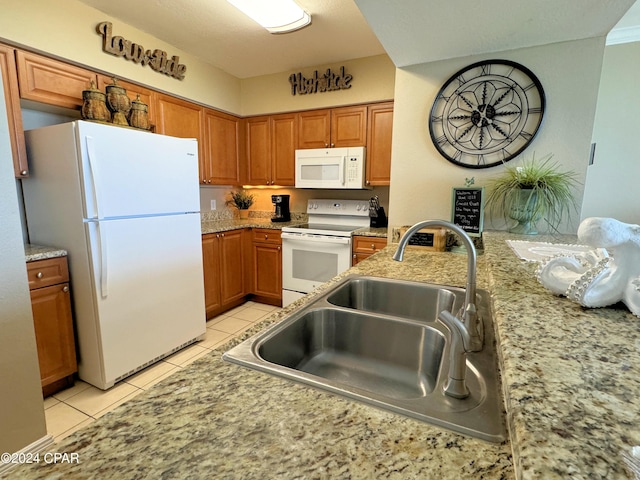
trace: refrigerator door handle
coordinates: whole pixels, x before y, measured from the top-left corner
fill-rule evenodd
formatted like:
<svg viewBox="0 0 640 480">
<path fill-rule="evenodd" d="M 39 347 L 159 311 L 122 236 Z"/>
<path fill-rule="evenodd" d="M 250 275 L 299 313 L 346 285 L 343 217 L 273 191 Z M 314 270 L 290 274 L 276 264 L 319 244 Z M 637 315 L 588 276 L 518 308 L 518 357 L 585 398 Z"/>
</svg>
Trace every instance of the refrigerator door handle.
<svg viewBox="0 0 640 480">
<path fill-rule="evenodd" d="M 97 159 L 97 155 L 95 151 L 94 140 L 91 136 L 85 136 L 88 161 L 90 169 L 90 174 L 93 198 L 95 207 L 95 216 L 92 218 L 103 218 L 101 212 L 101 199 L 99 182 L 96 180 L 99 178 L 98 165 L 96 159 Z"/>
<path fill-rule="evenodd" d="M 107 255 L 106 228 L 106 222 L 90 221 L 89 224 L 95 227 L 95 236 L 96 242 L 95 249 L 98 259 L 98 274 L 100 282 L 100 294 L 103 299 L 108 297 L 108 266 Z"/>
</svg>

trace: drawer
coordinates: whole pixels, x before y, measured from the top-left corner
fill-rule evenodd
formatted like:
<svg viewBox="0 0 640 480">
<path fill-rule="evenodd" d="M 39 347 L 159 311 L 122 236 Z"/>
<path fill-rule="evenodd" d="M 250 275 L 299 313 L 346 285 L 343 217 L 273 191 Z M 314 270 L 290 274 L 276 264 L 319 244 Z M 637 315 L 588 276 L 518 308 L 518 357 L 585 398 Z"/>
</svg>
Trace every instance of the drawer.
<svg viewBox="0 0 640 480">
<path fill-rule="evenodd" d="M 281 244 L 281 231 L 276 229 L 265 229 L 253 228 L 253 242 L 267 243 L 276 244 Z"/>
<path fill-rule="evenodd" d="M 385 238 L 365 236 L 354 236 L 353 251 L 361 253 L 374 253 L 386 247 L 387 245 L 387 239 Z"/>
<path fill-rule="evenodd" d="M 31 290 L 61 283 L 68 282 L 69 278 L 68 272 L 67 261 L 67 257 L 58 257 L 49 259 L 27 262 L 27 268 L 29 287 Z"/>
</svg>

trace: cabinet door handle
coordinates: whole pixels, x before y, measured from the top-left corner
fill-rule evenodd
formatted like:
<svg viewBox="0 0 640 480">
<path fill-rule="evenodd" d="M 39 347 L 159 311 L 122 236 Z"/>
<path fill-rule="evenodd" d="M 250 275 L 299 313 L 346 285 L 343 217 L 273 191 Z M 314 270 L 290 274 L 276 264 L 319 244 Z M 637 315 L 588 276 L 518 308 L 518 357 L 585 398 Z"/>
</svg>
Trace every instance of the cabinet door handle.
<svg viewBox="0 0 640 480">
<path fill-rule="evenodd" d="M 277 248 L 277 251 L 281 251 L 281 247 L 279 245 Z"/>
<path fill-rule="evenodd" d="M 25 176 L 29 173 L 28 172 L 27 170 L 22 170 L 20 173 L 20 175 Z"/>
<path fill-rule="evenodd" d="M 43 278 L 43 274 L 42 272 L 38 272 L 36 275 L 37 278 L 39 279 Z"/>
<path fill-rule="evenodd" d="M 62 291 L 66 293 L 69 292 L 69 288 L 68 286 L 64 286 L 62 290 Z"/>
</svg>

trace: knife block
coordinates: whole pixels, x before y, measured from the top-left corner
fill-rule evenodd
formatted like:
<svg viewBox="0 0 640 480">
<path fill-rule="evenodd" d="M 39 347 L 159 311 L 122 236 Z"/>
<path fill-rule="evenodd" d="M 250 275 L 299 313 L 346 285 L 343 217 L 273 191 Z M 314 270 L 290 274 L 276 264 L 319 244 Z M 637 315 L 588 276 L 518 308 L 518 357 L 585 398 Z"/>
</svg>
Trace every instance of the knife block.
<svg viewBox="0 0 640 480">
<path fill-rule="evenodd" d="M 375 216 L 370 216 L 370 227 L 375 228 L 380 228 L 387 227 L 388 223 L 388 220 L 384 211 L 384 207 L 377 207 Z"/>
</svg>

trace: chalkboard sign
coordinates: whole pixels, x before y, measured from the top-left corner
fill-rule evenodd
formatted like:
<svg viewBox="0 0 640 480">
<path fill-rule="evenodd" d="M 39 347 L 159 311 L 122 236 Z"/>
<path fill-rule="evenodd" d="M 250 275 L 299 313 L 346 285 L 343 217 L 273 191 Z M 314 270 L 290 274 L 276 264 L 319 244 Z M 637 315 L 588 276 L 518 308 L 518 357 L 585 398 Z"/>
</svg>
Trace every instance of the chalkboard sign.
<svg viewBox="0 0 640 480">
<path fill-rule="evenodd" d="M 484 194 L 484 187 L 476 188 L 453 188 L 452 201 L 452 222 L 464 230 L 469 236 L 480 236 L 483 230 L 484 206 L 483 196 Z"/>
</svg>

